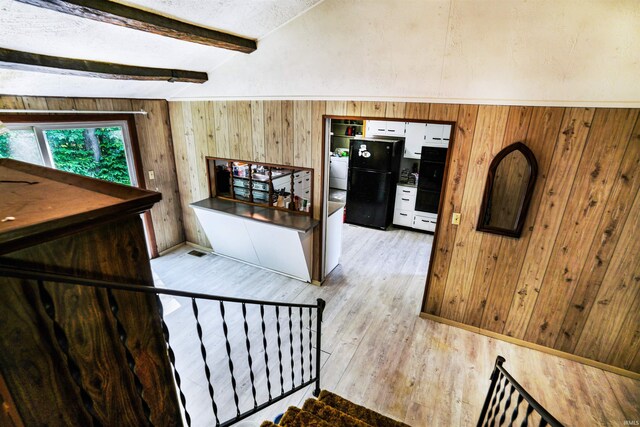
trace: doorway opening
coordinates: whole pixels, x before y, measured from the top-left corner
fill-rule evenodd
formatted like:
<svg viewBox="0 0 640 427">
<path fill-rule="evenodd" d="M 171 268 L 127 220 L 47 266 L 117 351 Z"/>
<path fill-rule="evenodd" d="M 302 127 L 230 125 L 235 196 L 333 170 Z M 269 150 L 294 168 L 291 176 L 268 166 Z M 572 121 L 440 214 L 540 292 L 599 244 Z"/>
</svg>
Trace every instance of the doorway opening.
<svg viewBox="0 0 640 427">
<path fill-rule="evenodd" d="M 342 250 L 342 233 L 348 234 L 348 239 L 359 239 L 359 231 L 378 230 L 377 239 L 391 251 L 405 251 L 404 242 L 410 241 L 413 248 L 428 244 L 428 256 L 430 261 L 436 230 L 441 219 L 439 215 L 448 167 L 447 159 L 453 143 L 453 122 L 400 119 L 385 119 L 361 117 L 324 116 L 324 199 L 322 240 L 324 244 L 322 270 L 326 278 L 338 264 Z"/>
</svg>

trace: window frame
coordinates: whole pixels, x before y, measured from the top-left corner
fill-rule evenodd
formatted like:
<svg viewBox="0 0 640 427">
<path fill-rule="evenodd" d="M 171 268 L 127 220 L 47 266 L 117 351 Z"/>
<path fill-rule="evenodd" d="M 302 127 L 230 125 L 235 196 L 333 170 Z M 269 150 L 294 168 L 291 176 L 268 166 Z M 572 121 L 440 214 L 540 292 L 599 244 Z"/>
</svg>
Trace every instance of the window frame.
<svg viewBox="0 0 640 427">
<path fill-rule="evenodd" d="M 20 127 L 56 125 L 77 127 L 96 127 L 91 125 L 97 123 L 113 123 L 118 122 L 126 124 L 123 128 L 123 135 L 125 139 L 125 149 L 131 156 L 130 176 L 133 186 L 143 189 L 147 189 L 146 182 L 144 176 L 142 160 L 137 132 L 136 119 L 133 114 L 37 114 L 11 113 L 1 113 L 0 121 L 12 130 Z M 158 257 L 158 253 L 154 228 L 150 211 L 146 211 L 143 215 L 150 254 L 152 259 Z M 43 139 L 36 135 L 39 145 L 43 140 L 46 150 L 50 150 L 43 134 Z M 47 159 L 43 159 L 47 167 L 53 167 L 53 165 L 47 165 Z M 48 153 L 50 160 L 52 153 Z"/>
</svg>

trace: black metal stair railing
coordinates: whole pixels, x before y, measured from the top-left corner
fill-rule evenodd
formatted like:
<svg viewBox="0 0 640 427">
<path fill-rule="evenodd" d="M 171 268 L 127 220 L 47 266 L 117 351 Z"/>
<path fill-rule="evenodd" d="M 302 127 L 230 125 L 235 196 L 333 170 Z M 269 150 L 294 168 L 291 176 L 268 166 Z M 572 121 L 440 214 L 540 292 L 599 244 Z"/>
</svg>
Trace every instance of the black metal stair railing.
<svg viewBox="0 0 640 427">
<path fill-rule="evenodd" d="M 491 383 L 476 427 L 495 426 L 500 426 L 504 425 L 526 427 L 531 424 L 541 427 L 549 426 L 554 427 L 562 427 L 561 423 L 555 418 L 520 385 L 506 370 L 503 366 L 505 360 L 502 356 L 498 356 L 491 377 Z M 521 404 L 526 403 L 526 408 L 521 412 Z"/>
<path fill-rule="evenodd" d="M 153 414 L 145 397 L 144 388 L 137 373 L 135 360 L 127 343 L 127 335 L 115 294 L 130 292 L 153 295 L 156 303 L 166 347 L 183 413 L 184 421 L 188 426 L 192 425 L 191 409 L 189 396 L 195 396 L 187 388 L 181 371 L 195 362 L 192 355 L 198 351 L 203 369 L 201 381 L 202 387 L 207 389 L 211 410 L 211 420 L 206 424 L 227 427 L 312 384 L 316 397 L 320 392 L 321 323 L 325 302 L 320 298 L 313 304 L 288 303 L 225 297 L 170 289 L 141 286 L 82 278 L 0 265 L 0 277 L 9 277 L 33 281 L 38 287 L 39 301 L 51 324 L 58 346 L 65 356 L 67 365 L 73 377 L 85 408 L 90 415 L 94 426 L 102 425 L 89 393 L 85 390 L 79 369 L 69 350 L 72 340 L 56 320 L 56 311 L 51 293 L 58 288 L 45 285 L 50 282 L 60 285 L 106 289 L 109 307 L 101 315 L 110 316 L 116 327 L 127 362 L 127 369 L 132 377 L 146 419 L 151 427 L 161 414 Z M 193 321 L 193 329 L 187 332 L 181 320 L 172 330 L 168 315 L 164 314 L 163 298 L 183 299 L 190 310 L 181 310 L 181 317 L 188 311 Z M 192 332 L 198 339 L 193 341 L 194 348 L 184 349 L 183 341 L 176 349 L 175 338 Z"/>
</svg>

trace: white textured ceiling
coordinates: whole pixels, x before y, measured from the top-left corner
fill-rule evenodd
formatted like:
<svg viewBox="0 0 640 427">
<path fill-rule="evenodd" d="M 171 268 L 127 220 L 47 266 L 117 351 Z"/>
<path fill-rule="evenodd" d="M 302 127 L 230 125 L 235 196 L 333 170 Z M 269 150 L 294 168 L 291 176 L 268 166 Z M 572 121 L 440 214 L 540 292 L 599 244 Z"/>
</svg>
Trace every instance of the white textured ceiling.
<svg viewBox="0 0 640 427">
<path fill-rule="evenodd" d="M 81 18 L 24 4 L 11 0 L 0 0 L 0 47 L 48 55 L 142 66 L 181 69 L 208 72 L 211 80 L 213 70 L 229 59 L 244 54 L 208 46 L 187 42 Z M 120 2 L 205 27 L 232 33 L 258 40 L 317 4 L 321 0 L 136 0 Z M 185 83 L 150 82 L 111 80 L 0 69 L 0 94 L 38 95 L 43 96 L 128 97 L 135 98 L 168 98 L 191 84 Z"/>
</svg>

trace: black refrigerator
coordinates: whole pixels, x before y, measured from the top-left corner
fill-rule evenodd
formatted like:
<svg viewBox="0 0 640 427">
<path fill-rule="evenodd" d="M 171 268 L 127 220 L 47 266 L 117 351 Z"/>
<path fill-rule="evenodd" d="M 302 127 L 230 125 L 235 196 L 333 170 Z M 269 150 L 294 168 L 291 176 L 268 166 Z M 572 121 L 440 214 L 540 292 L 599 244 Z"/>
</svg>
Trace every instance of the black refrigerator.
<svg viewBox="0 0 640 427">
<path fill-rule="evenodd" d="M 364 226 L 386 229 L 392 221 L 395 198 L 395 192 L 403 149 L 403 142 L 398 140 L 370 139 L 353 139 L 350 143 L 350 150 L 346 206 L 346 222 Z"/>
</svg>

